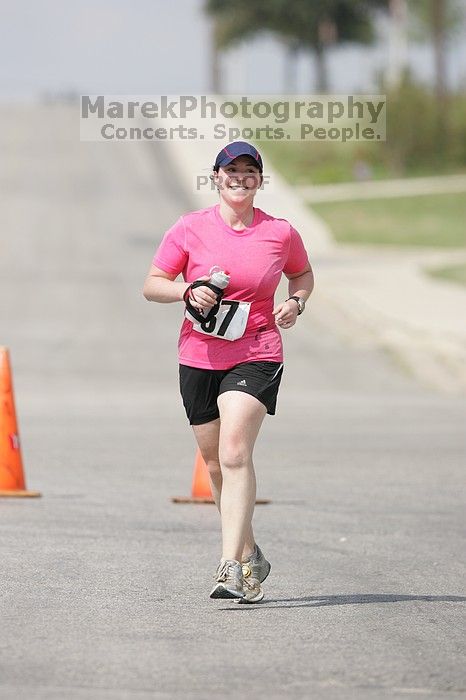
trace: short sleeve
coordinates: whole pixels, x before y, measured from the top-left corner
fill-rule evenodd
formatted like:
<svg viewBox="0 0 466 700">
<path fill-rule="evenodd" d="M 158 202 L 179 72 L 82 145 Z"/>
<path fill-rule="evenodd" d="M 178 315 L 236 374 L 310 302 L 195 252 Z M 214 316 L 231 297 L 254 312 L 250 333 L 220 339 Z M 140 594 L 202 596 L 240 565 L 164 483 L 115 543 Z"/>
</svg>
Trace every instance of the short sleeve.
<svg viewBox="0 0 466 700">
<path fill-rule="evenodd" d="M 288 257 L 283 268 L 283 272 L 286 274 L 295 274 L 300 272 L 306 268 L 309 264 L 308 255 L 301 237 L 299 233 L 290 225 L 290 243 Z"/>
<path fill-rule="evenodd" d="M 185 242 L 185 227 L 182 216 L 171 228 L 167 230 L 153 258 L 153 264 L 166 272 L 176 274 L 180 274 L 183 270 L 188 259 Z"/>
</svg>

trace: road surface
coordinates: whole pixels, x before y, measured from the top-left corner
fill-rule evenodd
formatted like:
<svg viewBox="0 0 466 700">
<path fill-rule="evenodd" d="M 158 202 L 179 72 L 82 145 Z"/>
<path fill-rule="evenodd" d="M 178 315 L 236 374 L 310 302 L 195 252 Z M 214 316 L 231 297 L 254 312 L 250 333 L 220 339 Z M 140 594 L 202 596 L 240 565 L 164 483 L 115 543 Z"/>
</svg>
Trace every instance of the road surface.
<svg viewBox="0 0 466 700">
<path fill-rule="evenodd" d="M 276 416 L 267 418 L 255 452 L 259 495 L 273 501 L 255 511 L 256 538 L 273 565 L 262 605 L 241 606 L 208 598 L 219 554 L 219 519 L 213 506 L 173 505 L 170 496 L 189 494 L 195 447 L 178 395 L 176 345 L 181 306 L 148 304 L 141 295 L 142 283 L 161 234 L 178 216 L 196 204 L 179 188 L 164 145 L 80 143 L 75 109 L 57 105 L 32 109 L 2 107 L 1 116 L 0 343 L 10 347 L 28 487 L 44 493 L 37 501 L 1 500 L 0 698 L 7 700 L 260 697 L 269 698 L 458 698 L 466 692 L 464 629 L 466 594 L 464 583 L 464 512 L 465 400 L 438 395 L 422 388 L 391 360 L 368 349 L 345 346 L 313 319 L 312 304 L 285 339 L 287 363 Z"/>
</svg>

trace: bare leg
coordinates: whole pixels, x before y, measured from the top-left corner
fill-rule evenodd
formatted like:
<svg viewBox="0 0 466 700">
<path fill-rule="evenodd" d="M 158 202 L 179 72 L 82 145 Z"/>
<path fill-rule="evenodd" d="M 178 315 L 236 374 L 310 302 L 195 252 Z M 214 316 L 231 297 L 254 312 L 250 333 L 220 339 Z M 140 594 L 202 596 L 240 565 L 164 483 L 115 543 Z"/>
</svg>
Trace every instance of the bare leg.
<svg viewBox="0 0 466 700">
<path fill-rule="evenodd" d="M 223 479 L 219 459 L 219 449 L 220 419 L 215 420 L 201 425 L 192 425 L 193 431 L 201 453 L 208 470 L 211 486 L 212 494 L 219 511 L 221 511 L 221 496 Z M 255 543 L 252 525 L 250 524 L 246 535 L 242 558 L 245 559 L 253 552 Z"/>
<path fill-rule="evenodd" d="M 250 538 L 252 517 L 254 510 L 256 494 L 256 481 L 252 458 L 255 441 L 266 413 L 266 408 L 258 399 L 246 393 L 235 391 L 228 391 L 221 394 L 218 399 L 220 414 L 219 457 L 223 477 L 220 502 L 220 508 L 222 523 L 223 557 L 240 561 L 243 556 L 251 553 L 254 547 L 254 540 Z"/>
<path fill-rule="evenodd" d="M 201 425 L 193 425 L 192 428 L 202 456 L 206 464 L 208 470 L 212 493 L 214 499 L 218 509 L 220 510 L 220 496 L 222 488 L 222 475 L 219 462 L 218 453 L 218 447 L 220 428 L 220 419 L 217 419 Z"/>
</svg>

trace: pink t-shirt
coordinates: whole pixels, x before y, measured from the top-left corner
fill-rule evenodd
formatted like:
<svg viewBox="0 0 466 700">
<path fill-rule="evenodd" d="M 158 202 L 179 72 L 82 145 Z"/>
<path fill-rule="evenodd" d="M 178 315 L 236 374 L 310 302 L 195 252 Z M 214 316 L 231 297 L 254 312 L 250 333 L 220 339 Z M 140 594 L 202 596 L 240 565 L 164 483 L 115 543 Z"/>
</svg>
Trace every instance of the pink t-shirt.
<svg viewBox="0 0 466 700">
<path fill-rule="evenodd" d="M 261 361 L 284 361 L 281 336 L 272 313 L 274 306 L 274 294 L 279 283 L 282 273 L 293 274 L 301 272 L 308 265 L 308 256 L 300 236 L 288 221 L 271 216 L 255 207 L 252 225 L 240 231 L 232 229 L 223 221 L 218 205 L 184 215 L 166 232 L 153 260 L 153 264 L 168 273 L 181 274 L 186 282 L 192 282 L 198 278 L 207 275 L 214 265 L 230 273 L 230 282 L 225 291 L 224 299 L 238 300 L 251 303 L 249 316 L 243 337 L 232 341 L 200 333 L 193 329 L 193 323 L 185 318 L 182 325 L 178 345 L 180 364 L 206 369 L 228 369 L 242 362 Z"/>
</svg>

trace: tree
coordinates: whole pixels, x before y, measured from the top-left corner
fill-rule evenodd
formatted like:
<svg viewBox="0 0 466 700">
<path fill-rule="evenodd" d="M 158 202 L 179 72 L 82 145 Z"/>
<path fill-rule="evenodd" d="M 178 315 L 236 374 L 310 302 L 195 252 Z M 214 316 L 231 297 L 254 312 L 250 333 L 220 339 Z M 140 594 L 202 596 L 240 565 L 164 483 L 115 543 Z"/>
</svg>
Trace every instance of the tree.
<svg viewBox="0 0 466 700">
<path fill-rule="evenodd" d="M 464 0 L 411 0 L 410 9 L 417 20 L 417 31 L 414 35 L 416 39 L 425 40 L 426 36 L 431 39 L 434 57 L 435 91 L 437 97 L 441 100 L 447 91 L 448 83 L 446 64 L 446 55 L 449 39 L 459 28 L 464 17 Z"/>
<path fill-rule="evenodd" d="M 210 89 L 213 94 L 218 94 L 221 90 L 221 67 L 220 63 L 221 59 L 219 43 L 218 37 L 219 25 L 217 18 L 213 17 L 211 21 L 210 34 L 210 53 L 209 57 L 210 71 Z"/>
<path fill-rule="evenodd" d="M 422 38 L 424 38 L 426 32 L 431 38 L 434 60 L 434 91 L 436 99 L 437 121 L 437 131 L 436 142 L 437 150 L 440 154 L 447 146 L 450 117 L 450 108 L 448 90 L 448 80 L 446 55 L 449 39 L 457 30 L 465 16 L 464 5 L 464 0 L 411 0 L 411 7 L 423 31 Z"/>
<path fill-rule="evenodd" d="M 326 92 L 328 88 L 328 81 L 325 57 L 327 48 L 332 44 L 353 41 L 367 43 L 373 39 L 372 8 L 381 4 L 381 0 L 374 2 L 365 0 L 207 0 L 205 5 L 207 12 L 218 19 L 219 29 L 217 35 L 218 47 L 223 49 L 263 32 L 270 32 L 277 35 L 295 50 L 302 48 L 311 50 L 315 60 L 317 76 L 317 91 Z"/>
<path fill-rule="evenodd" d="M 389 49 L 386 76 L 387 84 L 390 89 L 398 89 L 407 70 L 408 19 L 407 4 L 407 0 L 389 0 L 388 4 L 390 16 L 389 39 Z"/>
</svg>

